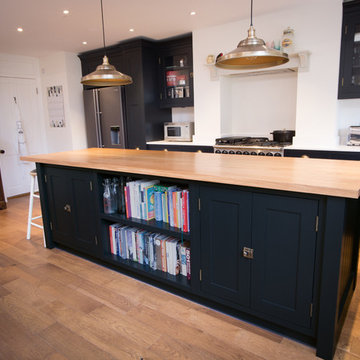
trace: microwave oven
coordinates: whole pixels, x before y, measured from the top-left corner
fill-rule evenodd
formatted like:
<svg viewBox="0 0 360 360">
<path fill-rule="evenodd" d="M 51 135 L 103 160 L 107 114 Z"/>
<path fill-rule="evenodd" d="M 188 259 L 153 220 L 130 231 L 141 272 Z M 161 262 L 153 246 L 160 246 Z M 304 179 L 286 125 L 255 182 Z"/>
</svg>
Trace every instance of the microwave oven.
<svg viewBox="0 0 360 360">
<path fill-rule="evenodd" d="M 192 137 L 194 134 L 194 123 L 192 122 L 167 122 L 165 123 L 164 124 L 164 140 L 167 141 L 192 141 Z"/>
</svg>

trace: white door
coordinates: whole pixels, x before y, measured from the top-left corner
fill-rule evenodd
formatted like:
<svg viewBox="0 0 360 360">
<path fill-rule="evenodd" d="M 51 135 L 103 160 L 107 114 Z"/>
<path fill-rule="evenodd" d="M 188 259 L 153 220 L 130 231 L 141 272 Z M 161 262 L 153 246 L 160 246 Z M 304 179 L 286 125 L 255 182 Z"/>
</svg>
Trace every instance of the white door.
<svg viewBox="0 0 360 360">
<path fill-rule="evenodd" d="M 24 162 L 20 160 L 21 153 L 25 155 L 28 154 L 40 153 L 44 148 L 44 142 L 43 129 L 39 109 L 38 95 L 36 89 L 36 79 L 28 79 L 8 78 L 0 77 L 0 148 L 6 152 L 0 155 L 0 164 L 5 196 L 9 197 L 29 192 L 30 184 L 30 179 L 29 172 L 36 167 L 34 163 Z M 24 138 L 19 137 L 19 124 L 23 130 Z M 25 144 L 19 147 L 19 139 L 21 142 L 25 138 Z M 14 98 L 16 99 L 17 105 L 15 103 Z"/>
</svg>

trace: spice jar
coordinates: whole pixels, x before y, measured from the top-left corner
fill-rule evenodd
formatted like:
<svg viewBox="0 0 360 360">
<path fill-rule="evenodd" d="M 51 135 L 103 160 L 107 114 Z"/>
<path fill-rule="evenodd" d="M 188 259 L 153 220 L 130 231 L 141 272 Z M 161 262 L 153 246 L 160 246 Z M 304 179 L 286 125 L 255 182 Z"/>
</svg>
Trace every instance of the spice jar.
<svg viewBox="0 0 360 360">
<path fill-rule="evenodd" d="M 289 27 L 283 31 L 283 34 L 281 43 L 281 47 L 282 51 L 289 54 L 294 52 L 295 45 L 294 44 L 294 30 Z"/>
</svg>

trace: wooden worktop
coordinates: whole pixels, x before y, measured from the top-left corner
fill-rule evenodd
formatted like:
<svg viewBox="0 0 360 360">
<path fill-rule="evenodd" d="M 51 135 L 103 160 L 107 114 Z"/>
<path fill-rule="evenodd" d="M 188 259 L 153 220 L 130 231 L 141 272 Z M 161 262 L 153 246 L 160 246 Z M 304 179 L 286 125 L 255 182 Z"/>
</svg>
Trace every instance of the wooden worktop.
<svg viewBox="0 0 360 360">
<path fill-rule="evenodd" d="M 91 148 L 91 149 L 27 156 L 21 157 L 22 160 L 48 164 L 121 172 L 210 182 L 298 192 L 353 198 L 359 198 L 360 192 L 360 162 L 351 161 L 316 159 L 244 156 L 201 153 L 157 151 L 143 150 L 128 150 Z"/>
</svg>

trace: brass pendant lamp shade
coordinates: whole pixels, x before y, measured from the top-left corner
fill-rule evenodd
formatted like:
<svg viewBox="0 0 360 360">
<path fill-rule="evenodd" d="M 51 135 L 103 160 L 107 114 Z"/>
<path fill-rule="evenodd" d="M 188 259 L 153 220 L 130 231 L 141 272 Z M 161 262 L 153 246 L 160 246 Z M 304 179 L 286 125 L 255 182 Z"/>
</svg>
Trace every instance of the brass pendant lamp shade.
<svg viewBox="0 0 360 360">
<path fill-rule="evenodd" d="M 289 61 L 288 55 L 286 53 L 267 47 L 262 39 L 257 38 L 255 35 L 255 30 L 252 22 L 253 0 L 251 0 L 251 22 L 247 38 L 239 42 L 238 47 L 230 52 L 217 58 L 215 65 L 220 68 L 229 69 L 237 69 L 241 70 L 266 68 L 283 64 Z"/>
<path fill-rule="evenodd" d="M 84 85 L 99 86 L 97 87 L 106 86 L 112 86 L 127 85 L 133 82 L 131 77 L 120 72 L 116 70 L 116 69 L 113 65 L 109 64 L 108 58 L 105 52 L 102 65 L 97 66 L 95 71 L 81 78 L 81 83 Z M 103 37 L 104 53 L 105 51 L 105 35 L 104 26 L 103 9 L 102 0 L 101 1 L 102 27 L 103 33 Z"/>
</svg>

